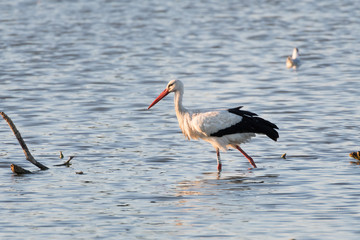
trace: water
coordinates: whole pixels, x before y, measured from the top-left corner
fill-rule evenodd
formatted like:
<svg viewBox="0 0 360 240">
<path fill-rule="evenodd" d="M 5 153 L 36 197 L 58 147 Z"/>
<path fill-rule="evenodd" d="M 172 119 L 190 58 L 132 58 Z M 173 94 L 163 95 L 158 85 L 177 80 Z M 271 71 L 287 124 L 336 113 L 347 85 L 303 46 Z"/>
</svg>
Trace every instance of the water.
<svg viewBox="0 0 360 240">
<path fill-rule="evenodd" d="M 5 122 L 0 123 L 1 146 L 0 151 L 0 239 L 7 239 L 307 239 L 358 239 L 360 214 L 360 166 L 350 164 L 349 152 L 359 151 L 359 74 L 360 12 L 356 1 L 251 1 L 141 1 L 49 1 L 39 0 L 7 1 L 0 2 L 0 92 L 1 110 L 8 114 L 18 127 L 35 158 L 51 168 L 31 175 L 14 176 L 9 167 L 12 162 L 33 171 L 38 170 L 25 160 L 21 149 Z M 184 105 L 190 108 L 214 108 L 242 106 L 279 125 L 281 138 L 276 143 L 261 135 L 242 147 L 255 159 L 259 168 L 252 170 L 244 157 L 237 150 L 222 154 L 223 172 L 217 175 L 215 150 L 207 143 L 200 141 L 186 141 L 180 132 L 174 113 L 172 95 L 166 98 L 149 111 L 145 109 L 163 89 L 168 81 L 176 77 L 185 83 Z M 295 46 L 299 48 L 303 64 L 298 71 L 286 69 L 285 60 Z M 63 161 L 57 157 L 60 150 L 66 156 L 75 155 L 72 167 L 53 167 Z M 287 160 L 279 157 L 287 152 Z"/>
</svg>

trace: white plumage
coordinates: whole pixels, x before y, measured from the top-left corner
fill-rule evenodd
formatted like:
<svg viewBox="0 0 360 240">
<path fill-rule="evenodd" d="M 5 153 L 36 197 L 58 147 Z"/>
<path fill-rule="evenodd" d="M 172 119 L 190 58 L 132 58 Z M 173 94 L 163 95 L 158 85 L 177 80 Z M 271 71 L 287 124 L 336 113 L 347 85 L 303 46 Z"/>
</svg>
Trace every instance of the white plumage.
<svg viewBox="0 0 360 240">
<path fill-rule="evenodd" d="M 291 58 L 290 56 L 287 57 L 286 64 L 287 68 L 293 68 L 295 69 L 299 67 L 301 63 L 300 61 L 299 52 L 298 48 L 294 48 L 293 51 Z"/>
<path fill-rule="evenodd" d="M 247 111 L 240 110 L 241 107 L 225 110 L 209 111 L 205 112 L 198 110 L 187 110 L 182 104 L 184 89 L 183 83 L 179 80 L 173 80 L 168 83 L 166 88 L 154 101 L 148 108 L 149 109 L 172 91 L 175 95 L 174 99 L 176 115 L 181 129 L 186 138 L 191 139 L 202 139 L 212 144 L 217 153 L 218 169 L 221 172 L 221 165 L 219 149 L 225 151 L 230 147 L 237 149 L 242 152 L 252 165 L 256 168 L 254 161 L 239 147 L 239 144 L 247 142 L 258 133 L 266 134 L 275 141 L 278 137 L 278 133 L 276 132 L 277 126 L 259 117 L 255 114 Z"/>
<path fill-rule="evenodd" d="M 253 133 L 245 133 L 237 134 L 225 135 L 221 137 L 212 137 L 211 134 L 215 133 L 222 129 L 230 127 L 242 121 L 242 117 L 231 113 L 225 110 L 221 110 L 208 112 L 194 111 L 187 111 L 185 108 L 186 113 L 177 113 L 180 128 L 184 134 L 188 139 L 198 139 L 200 138 L 211 143 L 215 148 L 219 148 L 225 152 L 229 147 L 235 147 L 232 145 L 240 144 L 245 142 L 256 135 Z"/>
</svg>

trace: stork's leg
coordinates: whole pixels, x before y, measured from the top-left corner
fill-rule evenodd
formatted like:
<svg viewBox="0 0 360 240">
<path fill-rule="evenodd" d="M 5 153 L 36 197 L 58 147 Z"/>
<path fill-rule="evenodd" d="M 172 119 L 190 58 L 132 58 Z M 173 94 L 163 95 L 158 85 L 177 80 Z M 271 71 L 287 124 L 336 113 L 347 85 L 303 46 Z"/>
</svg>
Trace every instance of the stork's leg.
<svg viewBox="0 0 360 240">
<path fill-rule="evenodd" d="M 222 166 L 220 158 L 220 153 L 219 148 L 216 148 L 217 158 L 217 166 L 218 172 L 221 172 L 222 168 Z"/>
<path fill-rule="evenodd" d="M 241 147 L 237 145 L 236 148 L 238 150 L 247 158 L 251 165 L 255 168 L 257 168 L 257 167 L 254 161 L 245 151 L 240 148 Z"/>
</svg>

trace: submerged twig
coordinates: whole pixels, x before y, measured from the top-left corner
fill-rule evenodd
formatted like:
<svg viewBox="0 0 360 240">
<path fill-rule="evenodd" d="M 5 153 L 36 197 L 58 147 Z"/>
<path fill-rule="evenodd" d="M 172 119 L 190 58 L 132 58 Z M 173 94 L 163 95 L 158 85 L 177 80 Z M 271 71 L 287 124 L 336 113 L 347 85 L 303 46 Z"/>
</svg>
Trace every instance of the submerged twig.
<svg viewBox="0 0 360 240">
<path fill-rule="evenodd" d="M 69 159 L 65 162 L 61 164 L 53 165 L 56 166 L 65 166 L 69 167 L 72 163 L 69 162 L 75 157 L 73 156 L 69 156 Z"/>
<path fill-rule="evenodd" d="M 27 146 L 20 133 L 17 129 L 15 125 L 10 118 L 4 112 L 0 112 L 0 114 L 8 124 L 10 128 L 14 134 L 23 150 L 25 155 L 26 159 L 35 165 L 42 170 L 46 170 L 49 168 L 44 165 L 35 160 L 35 159 L 31 154 Z"/>
</svg>

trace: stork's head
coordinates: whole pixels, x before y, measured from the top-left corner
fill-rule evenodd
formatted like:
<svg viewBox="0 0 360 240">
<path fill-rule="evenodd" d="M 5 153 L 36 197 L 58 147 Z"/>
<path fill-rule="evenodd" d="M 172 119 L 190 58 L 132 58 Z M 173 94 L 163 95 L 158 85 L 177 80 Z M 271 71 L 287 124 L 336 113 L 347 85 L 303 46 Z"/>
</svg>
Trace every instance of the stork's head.
<svg viewBox="0 0 360 240">
<path fill-rule="evenodd" d="M 173 79 L 175 80 L 172 80 L 168 83 L 166 88 L 169 92 L 173 92 L 183 89 L 183 83 L 179 80 Z"/>
<path fill-rule="evenodd" d="M 153 102 L 148 108 L 149 109 L 166 96 L 171 92 L 182 91 L 183 91 L 183 83 L 179 80 L 171 80 L 167 85 L 165 89 Z"/>
</svg>

